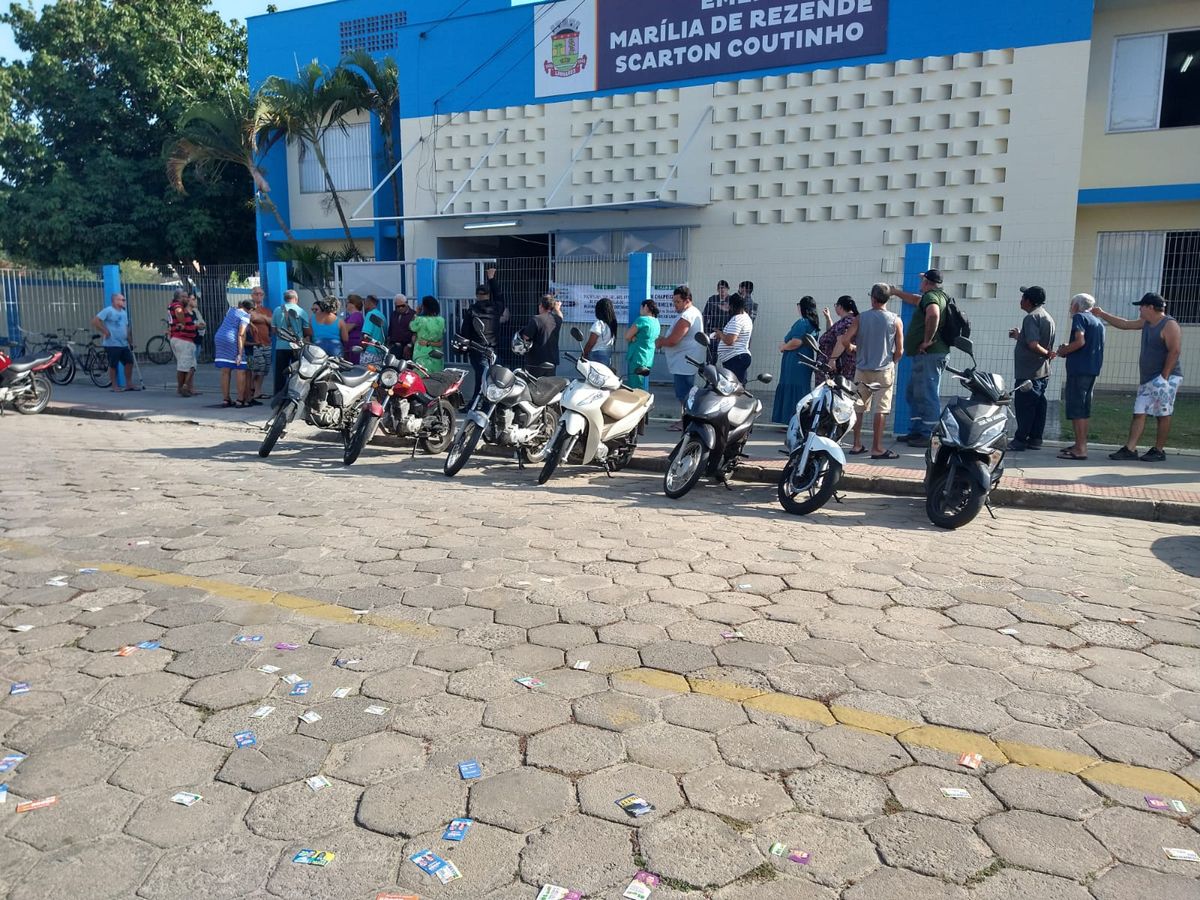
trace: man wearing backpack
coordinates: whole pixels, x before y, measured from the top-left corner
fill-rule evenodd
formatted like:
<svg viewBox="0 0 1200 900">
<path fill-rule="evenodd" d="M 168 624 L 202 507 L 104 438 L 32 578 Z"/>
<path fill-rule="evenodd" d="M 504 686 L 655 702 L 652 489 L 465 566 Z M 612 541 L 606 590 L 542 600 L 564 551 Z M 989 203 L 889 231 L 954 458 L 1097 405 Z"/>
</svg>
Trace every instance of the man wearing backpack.
<svg viewBox="0 0 1200 900">
<path fill-rule="evenodd" d="M 1021 287 L 1020 308 L 1026 313 L 1021 326 L 1010 330 L 1009 337 L 1017 342 L 1014 348 L 1014 387 L 1028 380 L 1032 385 L 1031 390 L 1015 392 L 1013 404 L 1017 424 L 1015 438 L 1007 445 L 1010 451 L 1038 450 L 1042 447 L 1047 414 L 1046 391 L 1050 374 L 1050 362 L 1054 359 L 1055 323 L 1044 307 L 1047 295 L 1041 286 Z"/>
<path fill-rule="evenodd" d="M 911 359 L 912 365 L 906 395 L 910 410 L 911 421 L 908 435 L 897 438 L 914 447 L 926 447 L 941 414 L 940 393 L 941 376 L 946 366 L 949 347 L 940 332 L 944 312 L 950 300 L 941 288 L 943 279 L 939 270 L 931 269 L 921 274 L 920 293 L 906 292 L 894 285 L 890 286 L 890 295 L 900 297 L 904 303 L 918 307 L 905 330 L 904 355 Z"/>
</svg>

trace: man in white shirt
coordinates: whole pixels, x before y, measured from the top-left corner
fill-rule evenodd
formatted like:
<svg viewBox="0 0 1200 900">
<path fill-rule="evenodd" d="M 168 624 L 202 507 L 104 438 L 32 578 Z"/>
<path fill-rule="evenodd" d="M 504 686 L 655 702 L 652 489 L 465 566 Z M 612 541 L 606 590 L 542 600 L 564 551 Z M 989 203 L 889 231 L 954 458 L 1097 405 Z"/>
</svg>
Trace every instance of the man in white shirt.
<svg viewBox="0 0 1200 900">
<path fill-rule="evenodd" d="M 673 293 L 673 305 L 679 317 L 670 331 L 664 336 L 657 339 L 656 347 L 665 351 L 669 370 L 672 375 L 675 395 L 682 408 L 693 385 L 696 369 L 686 358 L 689 354 L 696 358 L 704 352 L 695 342 L 695 336 L 704 329 L 702 313 L 694 305 L 691 290 L 686 286 L 678 286 Z M 682 420 L 669 426 L 670 431 L 683 431 Z"/>
</svg>

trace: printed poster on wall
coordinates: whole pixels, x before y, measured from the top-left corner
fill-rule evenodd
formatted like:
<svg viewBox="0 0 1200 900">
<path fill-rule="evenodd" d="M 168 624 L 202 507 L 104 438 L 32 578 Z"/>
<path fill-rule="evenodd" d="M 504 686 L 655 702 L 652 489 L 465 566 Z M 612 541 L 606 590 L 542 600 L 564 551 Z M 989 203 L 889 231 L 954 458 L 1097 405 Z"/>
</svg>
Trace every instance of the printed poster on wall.
<svg viewBox="0 0 1200 900">
<path fill-rule="evenodd" d="M 884 53 L 887 49 L 888 0 L 676 0 L 670 3 L 651 3 L 641 0 L 564 0 L 531 9 L 535 22 L 536 96 L 541 97 L 621 88 L 690 79 L 712 79 L 752 70 L 802 67 L 816 63 Z"/>
<path fill-rule="evenodd" d="M 561 303 L 564 322 L 591 324 L 594 320 L 595 302 L 606 296 L 612 301 L 617 322 L 624 326 L 629 322 L 629 294 L 627 286 L 570 284 L 555 284 L 556 294 Z M 678 317 L 672 303 L 674 286 L 652 286 L 652 296 L 659 310 L 658 320 L 663 329 L 669 328 Z"/>
</svg>

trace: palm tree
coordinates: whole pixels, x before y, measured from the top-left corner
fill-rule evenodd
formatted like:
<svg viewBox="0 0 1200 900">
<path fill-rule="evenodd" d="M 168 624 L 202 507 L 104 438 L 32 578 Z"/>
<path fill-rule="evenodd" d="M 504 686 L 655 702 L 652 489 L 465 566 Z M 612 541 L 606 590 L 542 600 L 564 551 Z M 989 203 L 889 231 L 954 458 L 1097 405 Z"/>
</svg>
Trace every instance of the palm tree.
<svg viewBox="0 0 1200 900">
<path fill-rule="evenodd" d="M 323 138 L 332 129 L 347 130 L 342 118 L 349 113 L 366 109 L 349 74 L 340 69 L 330 70 L 315 60 L 298 70 L 295 82 L 274 75 L 265 81 L 260 90 L 272 117 L 273 124 L 286 135 L 288 141 L 298 143 L 301 161 L 309 151 L 313 153 L 324 177 L 327 191 L 341 223 L 349 246 L 354 253 L 359 254 L 340 197 L 329 170 L 323 148 Z"/>
<path fill-rule="evenodd" d="M 261 95 L 251 95 L 246 83 L 238 82 L 215 100 L 193 101 L 181 116 L 175 135 L 165 145 L 167 181 L 180 193 L 187 193 L 182 175 L 190 167 L 203 174 L 216 175 L 229 164 L 245 167 L 253 182 L 258 206 L 273 214 L 288 240 L 295 241 L 294 236 L 270 196 L 270 186 L 260 162 L 274 144 L 283 137 L 283 132 L 273 126 L 270 111 Z"/>
<path fill-rule="evenodd" d="M 390 56 L 377 61 L 366 51 L 360 48 L 345 56 L 338 67 L 348 73 L 355 82 L 364 106 L 374 113 L 378 120 L 383 139 L 387 167 L 390 172 L 396 165 L 396 153 L 394 131 L 400 97 L 398 65 Z M 394 175 L 390 178 L 395 214 L 400 216 L 401 198 L 399 179 Z M 396 259 L 403 259 L 403 238 L 398 228 L 396 239 Z"/>
</svg>

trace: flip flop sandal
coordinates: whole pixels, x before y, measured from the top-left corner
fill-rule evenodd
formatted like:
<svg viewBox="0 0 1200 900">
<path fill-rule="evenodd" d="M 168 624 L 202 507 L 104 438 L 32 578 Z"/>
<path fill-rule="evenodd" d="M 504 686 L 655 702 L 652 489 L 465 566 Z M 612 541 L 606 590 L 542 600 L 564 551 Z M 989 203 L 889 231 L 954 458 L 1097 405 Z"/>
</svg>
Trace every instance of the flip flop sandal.
<svg viewBox="0 0 1200 900">
<path fill-rule="evenodd" d="M 1077 461 L 1086 461 L 1089 457 L 1086 455 L 1080 455 L 1068 449 L 1063 449 L 1057 456 L 1058 459 Z"/>
<path fill-rule="evenodd" d="M 873 460 L 895 460 L 900 458 L 898 454 L 889 449 L 882 454 L 877 455 L 873 454 L 869 457 Z"/>
<path fill-rule="evenodd" d="M 848 451 L 848 455 L 855 456 L 861 455 L 865 454 L 869 452 L 869 448 L 864 447 L 857 450 L 852 449 Z"/>
</svg>

